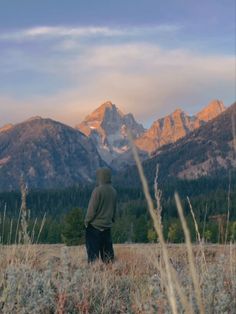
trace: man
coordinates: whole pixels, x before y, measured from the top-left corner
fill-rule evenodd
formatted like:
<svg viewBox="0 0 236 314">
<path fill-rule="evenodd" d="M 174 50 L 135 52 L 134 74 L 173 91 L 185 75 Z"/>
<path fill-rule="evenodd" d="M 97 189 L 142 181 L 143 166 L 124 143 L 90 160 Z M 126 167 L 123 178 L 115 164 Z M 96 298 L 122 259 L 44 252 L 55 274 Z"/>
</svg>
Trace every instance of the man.
<svg viewBox="0 0 236 314">
<path fill-rule="evenodd" d="M 97 182 L 98 186 L 93 190 L 89 203 L 85 219 L 86 235 L 86 246 L 88 258 L 89 263 L 94 261 L 99 258 L 99 254 L 100 254 L 102 261 L 106 263 L 113 261 L 114 255 L 112 240 L 111 235 L 111 227 L 115 220 L 116 207 L 117 203 L 117 194 L 116 190 L 112 187 L 111 182 L 111 173 L 110 169 L 106 168 L 99 168 L 96 173 Z"/>
</svg>

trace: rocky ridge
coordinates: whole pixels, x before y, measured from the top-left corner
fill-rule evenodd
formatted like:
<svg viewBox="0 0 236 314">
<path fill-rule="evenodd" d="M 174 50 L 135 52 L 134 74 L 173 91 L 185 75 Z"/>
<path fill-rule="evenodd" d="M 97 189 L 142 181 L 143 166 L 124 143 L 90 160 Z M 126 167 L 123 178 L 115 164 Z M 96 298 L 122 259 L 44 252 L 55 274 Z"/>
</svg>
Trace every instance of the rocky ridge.
<svg viewBox="0 0 236 314">
<path fill-rule="evenodd" d="M 212 100 L 205 108 L 195 115 L 191 116 L 187 114 L 181 109 L 177 109 L 171 114 L 155 121 L 147 131 L 141 124 L 137 123 L 132 114 L 124 114 L 110 101 L 106 102 L 85 118 L 76 128 L 90 138 L 95 144 L 99 153 L 103 159 L 115 169 L 120 169 L 127 165 L 134 163 L 133 157 L 130 148 L 130 144 L 127 135 L 127 128 L 132 132 L 135 144 L 143 160 L 154 154 L 156 150 L 165 145 L 175 142 L 206 123 L 220 114 L 225 110 L 224 103 L 218 100 Z"/>
<path fill-rule="evenodd" d="M 85 118 L 85 120 L 75 127 L 87 136 L 92 139 L 96 146 L 103 160 L 110 164 L 115 159 L 125 153 L 130 149 L 129 141 L 127 135 L 127 127 L 132 133 L 135 139 L 140 136 L 146 131 L 141 124 L 137 123 L 132 114 L 125 114 L 118 109 L 111 101 L 108 101 L 103 104 L 97 109 Z"/>
<path fill-rule="evenodd" d="M 225 108 L 222 101 L 216 100 L 210 102 L 206 107 L 194 116 L 190 116 L 180 109 L 175 110 L 173 113 L 163 118 L 156 120 L 148 130 L 135 140 L 136 145 L 139 149 L 152 154 L 158 149 L 164 145 L 175 142 L 188 134 L 192 131 L 198 128 L 216 117 L 223 112 Z"/>
<path fill-rule="evenodd" d="M 225 158 L 222 154 L 232 144 L 229 140 L 225 145 L 220 139 L 231 132 L 227 131 L 231 122 L 217 123 L 211 131 L 205 132 L 213 122 L 227 115 L 223 103 L 219 101 L 213 101 L 205 108 L 194 116 L 190 116 L 180 109 L 176 110 L 171 114 L 154 122 L 150 129 L 146 130 L 141 124 L 137 123 L 132 114 L 125 114 L 116 107 L 112 102 L 108 101 L 103 104 L 75 128 L 70 127 L 59 122 L 39 117 L 34 117 L 15 125 L 10 124 L 0 128 L 0 190 L 18 189 L 20 177 L 23 175 L 31 188 L 47 188 L 64 187 L 76 184 L 86 184 L 94 180 L 95 172 L 98 167 L 108 165 L 114 169 L 123 170 L 134 162 L 127 135 L 127 127 L 133 132 L 134 142 L 145 165 L 151 164 L 154 159 L 149 159 L 150 155 L 155 156 L 163 166 L 165 172 L 181 178 L 194 178 L 211 173 L 215 163 L 222 169 L 233 166 L 235 161 L 230 157 Z M 216 154 L 210 158 L 205 157 L 203 163 L 199 162 L 206 146 L 212 148 L 207 151 L 207 156 L 212 156 L 211 150 Z M 197 136 L 198 132 L 203 132 L 203 142 L 201 137 Z M 212 132 L 218 135 L 212 140 Z M 187 151 L 179 144 L 184 142 L 183 147 L 188 147 Z M 220 145 L 214 145 L 216 141 L 220 141 Z M 195 152 L 194 157 L 188 151 Z M 156 171 L 152 169 L 150 176 Z M 193 157 L 188 159 L 188 153 Z"/>
<path fill-rule="evenodd" d="M 156 151 L 155 156 L 143 162 L 144 170 L 150 183 L 153 182 L 157 165 L 159 165 L 159 179 L 164 181 L 170 178 L 175 178 L 191 180 L 206 176 L 215 176 L 228 175 L 229 171 L 236 168 L 236 150 L 235 135 L 233 133 L 233 121 L 236 121 L 236 102 L 222 113 L 207 123 L 196 129 L 174 143 L 163 146 Z M 124 182 L 129 185 L 136 184 L 136 182 L 140 182 L 136 167 L 128 167 L 118 179 L 119 182 Z"/>
</svg>

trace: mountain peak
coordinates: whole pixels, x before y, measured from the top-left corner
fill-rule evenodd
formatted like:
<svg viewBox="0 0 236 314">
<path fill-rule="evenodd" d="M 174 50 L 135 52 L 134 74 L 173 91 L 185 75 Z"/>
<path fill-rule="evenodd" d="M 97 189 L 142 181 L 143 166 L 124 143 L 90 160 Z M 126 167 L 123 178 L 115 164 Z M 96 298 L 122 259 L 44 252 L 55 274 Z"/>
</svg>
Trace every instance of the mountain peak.
<svg viewBox="0 0 236 314">
<path fill-rule="evenodd" d="M 98 150 L 102 158 L 108 163 L 110 163 L 112 159 L 116 158 L 129 149 L 129 141 L 127 137 L 127 128 L 131 131 L 135 138 L 139 137 L 144 131 L 144 129 L 142 125 L 136 122 L 136 121 L 131 113 L 125 114 L 118 109 L 111 101 L 106 101 L 105 103 L 101 104 L 98 108 L 85 118 L 85 120 L 75 127 L 87 136 L 91 137 L 96 144 Z"/>
<path fill-rule="evenodd" d="M 183 113 L 184 112 L 181 108 L 177 108 L 173 111 L 172 115 L 177 114 Z"/>
<path fill-rule="evenodd" d="M 206 122 L 215 118 L 216 117 L 226 109 L 222 101 L 218 100 L 212 100 L 205 108 L 198 113 L 197 113 L 196 117 L 201 120 Z"/>
<path fill-rule="evenodd" d="M 29 118 L 24 122 L 28 122 L 38 120 L 42 120 L 44 119 L 40 116 L 33 116 Z"/>
<path fill-rule="evenodd" d="M 106 101 L 99 106 L 92 114 L 96 112 L 97 113 L 102 113 L 104 115 L 107 110 L 117 110 L 117 108 L 115 104 L 114 104 L 109 100 L 107 101 Z"/>
<path fill-rule="evenodd" d="M 105 116 L 108 111 L 112 111 L 114 115 L 115 114 L 116 114 L 122 117 L 125 115 L 117 108 L 115 104 L 114 105 L 111 101 L 107 101 L 103 103 L 98 107 L 98 108 L 86 117 L 84 121 L 88 122 L 91 121 L 97 121 L 102 122 Z"/>
<path fill-rule="evenodd" d="M 181 117 L 186 115 L 184 111 L 180 108 L 176 108 L 169 116 L 165 117 L 166 118 L 171 117 L 173 119 L 177 119 Z"/>
<path fill-rule="evenodd" d="M 101 108 L 99 109 L 106 109 L 107 108 L 112 109 L 112 107 L 117 107 L 112 103 L 113 102 L 109 100 L 107 101 L 106 101 L 100 105 L 101 106 L 97 109 Z"/>
</svg>

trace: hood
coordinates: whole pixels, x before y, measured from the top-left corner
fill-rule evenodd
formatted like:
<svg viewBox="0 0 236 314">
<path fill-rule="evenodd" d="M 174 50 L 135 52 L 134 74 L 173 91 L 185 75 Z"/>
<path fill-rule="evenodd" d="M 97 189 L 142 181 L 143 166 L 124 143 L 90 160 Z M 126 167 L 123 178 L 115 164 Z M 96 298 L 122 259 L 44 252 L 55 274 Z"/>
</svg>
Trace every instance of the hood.
<svg viewBox="0 0 236 314">
<path fill-rule="evenodd" d="M 99 185 L 111 183 L 111 170 L 107 168 L 100 168 L 99 169 L 98 168 L 96 172 L 96 176 L 97 184 Z"/>
</svg>

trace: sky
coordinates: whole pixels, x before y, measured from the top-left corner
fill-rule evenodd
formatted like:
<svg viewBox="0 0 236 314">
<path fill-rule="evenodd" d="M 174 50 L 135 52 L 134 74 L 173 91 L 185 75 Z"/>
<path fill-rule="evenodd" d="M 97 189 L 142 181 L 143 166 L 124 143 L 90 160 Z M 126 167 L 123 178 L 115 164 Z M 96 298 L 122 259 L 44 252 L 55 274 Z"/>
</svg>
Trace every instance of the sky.
<svg viewBox="0 0 236 314">
<path fill-rule="evenodd" d="M 173 111 L 180 108 L 193 115 L 213 99 L 221 99 L 227 107 L 236 100 L 236 63 L 235 59 L 236 45 L 236 13 L 235 0 L 105 0 L 0 0 L 0 126 L 9 123 L 17 123 L 33 116 L 48 117 L 74 126 L 106 100 L 110 100 L 125 113 L 132 112 L 137 120 L 148 127 L 151 122 Z"/>
</svg>

